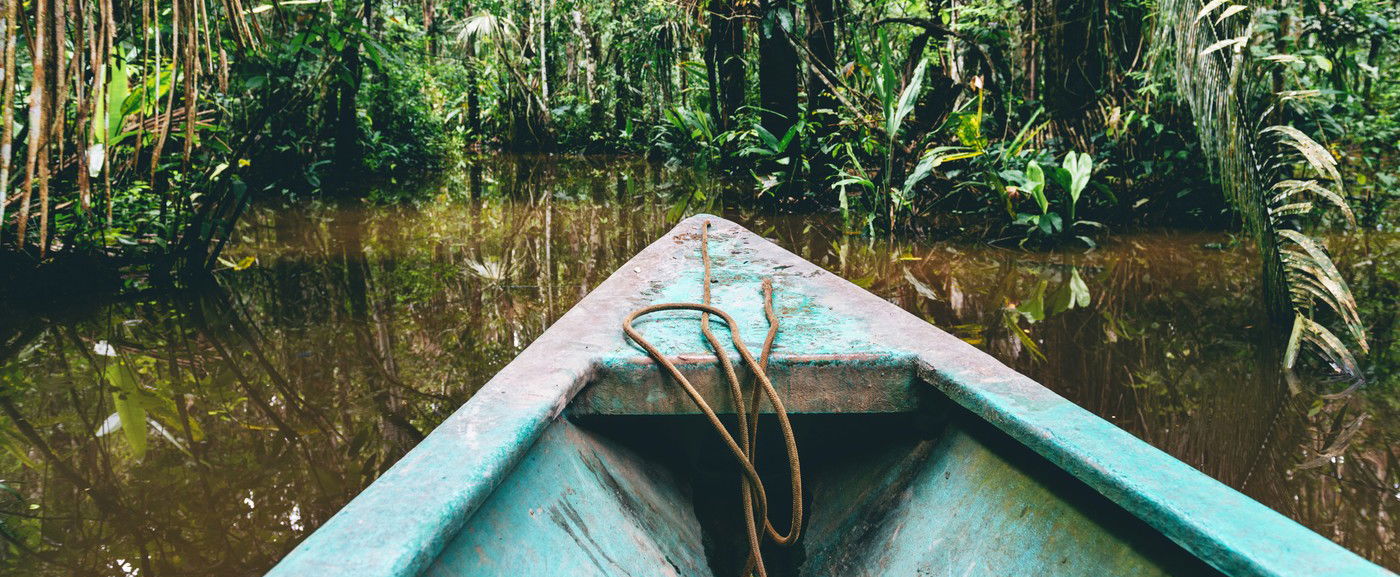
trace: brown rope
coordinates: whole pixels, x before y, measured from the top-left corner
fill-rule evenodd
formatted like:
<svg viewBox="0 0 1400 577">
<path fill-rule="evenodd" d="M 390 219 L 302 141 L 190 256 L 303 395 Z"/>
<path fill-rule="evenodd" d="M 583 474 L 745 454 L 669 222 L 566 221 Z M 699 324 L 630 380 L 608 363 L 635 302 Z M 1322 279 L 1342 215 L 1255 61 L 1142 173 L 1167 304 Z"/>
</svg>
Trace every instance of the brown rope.
<svg viewBox="0 0 1400 577">
<path fill-rule="evenodd" d="M 742 477 L 741 491 L 750 556 L 747 563 L 761 577 L 766 577 L 766 569 L 762 561 L 758 520 L 762 520 L 764 535 L 783 546 L 792 545 L 800 536 L 803 513 L 800 467 L 796 443 L 787 413 L 766 372 L 768 362 L 779 325 L 772 303 L 773 286 L 769 277 L 763 280 L 764 309 L 769 329 L 759 360 L 755 361 L 739 334 L 737 323 L 726 312 L 711 305 L 711 269 L 708 248 L 708 230 L 711 222 L 707 221 L 701 225 L 701 254 L 704 268 L 703 303 L 667 303 L 651 305 L 632 312 L 623 322 L 624 333 L 640 346 L 674 378 L 709 421 L 740 465 Z M 710 406 L 679 369 L 633 327 L 633 322 L 642 316 L 666 310 L 695 310 L 701 312 L 701 330 L 716 355 L 729 385 L 740 427 L 737 442 Z M 786 535 L 778 533 L 767 516 L 767 496 L 755 466 L 758 417 L 764 395 L 772 405 L 785 441 L 791 476 L 793 502 L 789 530 Z M 711 330 L 709 324 L 711 314 L 719 316 L 729 330 L 733 344 L 744 363 L 751 367 L 756 381 L 749 400 L 745 402 L 741 383 L 719 340 Z"/>
</svg>

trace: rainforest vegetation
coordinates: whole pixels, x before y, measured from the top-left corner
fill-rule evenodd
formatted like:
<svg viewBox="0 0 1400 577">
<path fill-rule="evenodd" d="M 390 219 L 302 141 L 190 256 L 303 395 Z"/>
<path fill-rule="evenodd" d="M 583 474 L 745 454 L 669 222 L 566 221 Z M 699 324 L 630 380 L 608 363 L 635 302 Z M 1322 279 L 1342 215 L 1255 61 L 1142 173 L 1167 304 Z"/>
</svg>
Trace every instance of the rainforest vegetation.
<svg viewBox="0 0 1400 577">
<path fill-rule="evenodd" d="M 1113 231 L 1136 226 L 1238 227 L 1259 247 L 1271 315 L 1295 327 L 1292 342 L 1317 344 L 1335 367 L 1356 373 L 1352 351 L 1368 348 L 1352 295 L 1314 232 L 1332 226 L 1387 227 L 1396 197 L 1399 88 L 1394 77 L 1400 9 L 1381 0 L 1131 0 L 1111 3 L 1076 0 L 875 0 L 650 0 L 639 2 L 556 0 L 277 0 L 264 4 L 239 0 L 7 0 L 0 10 L 3 38 L 0 134 L 0 245 L 12 269 L 82 258 L 146 263 L 155 272 L 214 269 L 238 218 L 256 197 L 360 196 L 369 184 L 424 178 L 481 150 L 580 153 L 633 153 L 752 183 L 735 201 L 785 210 L 838 212 L 852 233 L 902 231 L 934 237 L 966 237 L 1033 250 L 1061 247 L 1093 248 Z"/>
</svg>

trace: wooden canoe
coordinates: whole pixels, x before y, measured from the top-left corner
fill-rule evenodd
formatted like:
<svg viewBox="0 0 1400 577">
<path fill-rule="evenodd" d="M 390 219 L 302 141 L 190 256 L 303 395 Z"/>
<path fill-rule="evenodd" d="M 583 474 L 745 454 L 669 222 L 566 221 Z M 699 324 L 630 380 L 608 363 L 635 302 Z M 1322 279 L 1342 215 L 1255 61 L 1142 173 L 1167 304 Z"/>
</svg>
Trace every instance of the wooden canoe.
<svg viewBox="0 0 1400 577">
<path fill-rule="evenodd" d="M 796 546 L 767 558 L 771 576 L 1080 575 L 1382 576 L 1390 573 L 1084 410 L 958 339 L 726 220 L 704 214 L 687 220 L 637 255 L 552 326 L 425 440 L 290 553 L 269 575 L 276 577 L 339 576 L 735 576 L 745 557 L 737 508 L 738 481 L 712 430 L 696 416 L 697 409 L 646 354 L 625 339 L 620 324 L 629 311 L 658 302 L 700 302 L 699 225 L 710 220 L 715 304 L 734 316 L 748 342 L 760 341 L 767 329 L 758 288 L 762 278 L 772 277 L 781 327 L 769 369 L 796 429 L 807 490 L 807 528 Z M 728 390 L 690 312 L 651 316 L 637 325 L 723 413 Z M 781 453 L 759 449 L 764 463 L 781 468 Z"/>
</svg>

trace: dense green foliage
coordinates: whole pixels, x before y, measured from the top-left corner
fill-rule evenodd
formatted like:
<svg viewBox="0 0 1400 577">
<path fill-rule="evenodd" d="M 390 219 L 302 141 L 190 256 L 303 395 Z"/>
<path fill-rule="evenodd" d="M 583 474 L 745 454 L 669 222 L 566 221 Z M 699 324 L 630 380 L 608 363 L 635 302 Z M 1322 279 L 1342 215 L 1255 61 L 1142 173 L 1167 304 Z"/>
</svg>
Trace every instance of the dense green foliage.
<svg viewBox="0 0 1400 577">
<path fill-rule="evenodd" d="M 1346 195 L 1365 225 L 1382 223 L 1395 196 L 1398 84 L 1384 72 L 1395 60 L 1400 13 L 1389 2 L 1280 0 L 1250 3 L 1038 0 L 1009 1 L 713 0 L 624 2 L 464 0 L 342 0 L 244 5 L 238 0 L 45 2 L 12 6 L 21 24 L 7 29 L 17 48 L 9 59 L 14 142 L 0 241 L 42 255 L 55 248 L 105 251 L 124 244 L 169 253 L 174 245 L 205 266 L 244 204 L 246 191 L 296 194 L 353 189 L 369 180 L 404 178 L 432 170 L 473 144 L 528 151 L 646 152 L 655 158 L 703 166 L 753 182 L 759 203 L 841 210 L 854 231 L 903 228 L 1033 245 L 1094 245 L 1111 226 L 1166 223 L 1217 226 L 1232 222 L 1209 160 L 1214 156 L 1171 63 L 1180 60 L 1175 36 L 1202 23 L 1248 23 L 1248 40 L 1215 46 L 1215 56 L 1240 55 L 1271 64 L 1263 84 L 1242 98 L 1316 141 L 1337 157 Z M 1089 179 L 1065 181 L 1065 158 L 1088 158 Z M 37 112 L 55 128 L 36 138 L 23 121 Z M 1173 9 L 1211 9 L 1208 18 L 1181 18 Z M 30 106 L 35 85 L 48 89 L 39 107 Z"/>
</svg>

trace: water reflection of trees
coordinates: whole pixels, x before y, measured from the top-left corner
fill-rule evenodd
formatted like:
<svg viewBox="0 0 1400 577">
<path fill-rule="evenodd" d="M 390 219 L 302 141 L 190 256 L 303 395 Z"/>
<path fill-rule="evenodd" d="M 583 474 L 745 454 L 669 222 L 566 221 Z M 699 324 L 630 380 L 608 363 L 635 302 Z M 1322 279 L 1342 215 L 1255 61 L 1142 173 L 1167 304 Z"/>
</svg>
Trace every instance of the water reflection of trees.
<svg viewBox="0 0 1400 577">
<path fill-rule="evenodd" d="M 254 210 L 228 254 L 232 263 L 255 256 L 256 266 L 220 273 L 215 283 L 180 293 L 144 292 L 81 309 L 8 316 L 0 331 L 0 449 L 0 537 L 8 541 L 0 567 L 6 574 L 109 574 L 139 568 L 142 575 L 258 574 L 392 464 L 570 306 L 688 210 L 717 210 L 713 183 L 643 163 L 514 159 L 484 163 L 436 186 L 421 207 L 310 206 L 299 210 Z M 1090 255 L 1030 254 L 976 246 L 922 245 L 843 235 L 831 219 L 740 214 L 751 228 L 966 339 L 1133 433 L 1364 554 L 1394 566 L 1395 483 L 1396 409 L 1374 391 L 1395 390 L 1394 380 L 1328 398 L 1340 386 L 1302 381 L 1289 388 L 1264 349 L 1250 266 L 1234 251 L 1206 251 L 1203 238 L 1131 237 Z M 121 403 L 135 400 L 150 422 L 143 459 L 124 429 L 98 434 Z M 1382 309 L 1397 285 L 1392 272 L 1352 282 L 1363 302 Z M 105 374 L 114 360 L 132 368 L 138 389 L 126 391 Z M 1375 329 L 1378 357 L 1395 367 L 1393 329 Z M 96 354 L 98 341 L 108 341 L 117 357 Z"/>
<path fill-rule="evenodd" d="M 639 195 L 667 176 L 644 164 L 571 171 L 567 179 L 523 161 L 442 186 L 455 199 L 418 209 L 342 207 L 268 210 L 250 217 L 229 257 L 235 262 L 254 255 L 260 265 L 224 273 L 211 285 L 180 293 L 145 293 L 69 319 L 36 316 L 0 336 L 5 353 L 3 411 L 3 537 L 11 543 L 0 566 L 17 574 L 108 574 L 139 568 L 141 574 L 258 574 L 386 469 L 587 291 L 667 228 L 665 204 Z M 142 413 L 149 438 L 138 443 L 121 431 L 103 431 L 103 421 L 138 398 L 151 407 Z M 131 367 L 138 389 L 128 394 L 103 374 L 110 362 Z M 99 341 L 111 343 L 116 358 L 95 353 Z"/>
<path fill-rule="evenodd" d="M 1363 385 L 1309 379 L 1307 370 L 1289 376 L 1276 371 L 1279 336 L 1270 334 L 1255 299 L 1257 283 L 1244 253 L 1206 248 L 1219 238 L 1203 235 L 1127 237 L 1103 250 L 1084 255 L 1030 254 L 980 247 L 931 246 L 810 231 L 811 223 L 794 225 L 781 218 L 752 220 L 754 228 L 774 231 L 780 243 L 978 346 L 1067 397 L 1164 450 L 1358 552 L 1392 567 L 1400 566 L 1396 529 L 1400 483 L 1400 420 L 1394 399 L 1400 379 L 1396 374 L 1394 315 L 1398 273 L 1366 263 L 1393 262 L 1400 245 L 1392 235 L 1367 248 L 1334 243 L 1342 263 L 1361 261 L 1370 276 L 1352 281 L 1375 323 L 1374 381 Z"/>
</svg>

